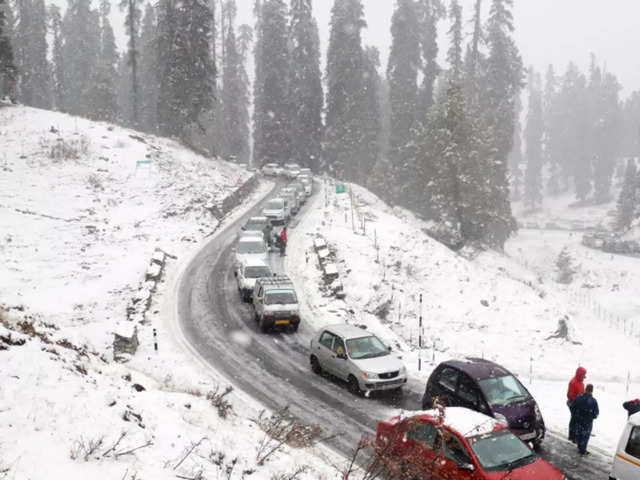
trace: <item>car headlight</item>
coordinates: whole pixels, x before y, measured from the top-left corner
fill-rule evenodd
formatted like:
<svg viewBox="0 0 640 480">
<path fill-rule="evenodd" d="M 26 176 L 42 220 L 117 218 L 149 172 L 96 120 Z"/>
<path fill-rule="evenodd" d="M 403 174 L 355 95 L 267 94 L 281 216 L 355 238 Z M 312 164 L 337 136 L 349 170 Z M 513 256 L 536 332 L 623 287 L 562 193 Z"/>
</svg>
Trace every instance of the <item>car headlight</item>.
<svg viewBox="0 0 640 480">
<path fill-rule="evenodd" d="M 509 427 L 509 424 L 507 419 L 504 415 L 499 413 L 495 413 L 494 416 L 494 417 L 498 422 L 507 427 Z"/>
<path fill-rule="evenodd" d="M 372 379 L 377 377 L 377 374 L 369 372 L 363 371 L 362 370 L 362 374 L 363 378 L 368 379 Z"/>
</svg>

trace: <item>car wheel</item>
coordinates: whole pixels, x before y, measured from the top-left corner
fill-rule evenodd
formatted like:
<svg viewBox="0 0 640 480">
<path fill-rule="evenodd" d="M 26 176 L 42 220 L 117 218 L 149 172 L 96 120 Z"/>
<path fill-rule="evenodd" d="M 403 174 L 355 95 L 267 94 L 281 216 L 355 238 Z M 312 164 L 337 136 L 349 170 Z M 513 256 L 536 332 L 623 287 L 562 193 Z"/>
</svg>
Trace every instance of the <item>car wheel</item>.
<svg viewBox="0 0 640 480">
<path fill-rule="evenodd" d="M 268 331 L 268 328 L 263 318 L 260 318 L 259 321 L 259 327 L 262 332 L 265 333 Z"/>
<path fill-rule="evenodd" d="M 540 440 L 534 440 L 532 443 L 533 450 L 538 453 L 541 449 L 542 445 L 542 439 L 538 439 Z"/>
<path fill-rule="evenodd" d="M 357 380 L 352 374 L 348 378 L 348 388 L 351 393 L 355 395 L 360 396 L 362 393 Z"/>
<path fill-rule="evenodd" d="M 318 375 L 322 374 L 322 368 L 316 356 L 311 356 L 310 359 L 311 368 L 313 372 L 314 373 Z"/>
</svg>

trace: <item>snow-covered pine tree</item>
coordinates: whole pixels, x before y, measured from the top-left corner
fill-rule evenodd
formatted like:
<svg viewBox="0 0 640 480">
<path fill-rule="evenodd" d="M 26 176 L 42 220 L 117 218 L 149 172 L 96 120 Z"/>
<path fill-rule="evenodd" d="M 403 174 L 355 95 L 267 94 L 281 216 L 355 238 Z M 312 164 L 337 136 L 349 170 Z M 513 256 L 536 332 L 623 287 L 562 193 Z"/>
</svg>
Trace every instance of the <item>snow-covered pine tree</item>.
<svg viewBox="0 0 640 480">
<path fill-rule="evenodd" d="M 48 14 L 49 26 L 52 44 L 51 48 L 52 64 L 52 76 L 51 80 L 52 98 L 52 105 L 55 110 L 61 110 L 63 103 L 63 89 L 64 67 L 62 28 L 62 18 L 60 8 L 55 5 L 50 5 L 48 9 Z"/>
<path fill-rule="evenodd" d="M 639 203 L 640 193 L 638 182 L 638 174 L 635 159 L 631 158 L 627 160 L 623 184 L 617 201 L 616 220 L 616 228 L 619 232 L 628 229 L 634 219 L 636 209 Z"/>
<path fill-rule="evenodd" d="M 595 141 L 594 149 L 596 153 L 593 166 L 594 180 L 594 199 L 596 203 L 604 203 L 610 200 L 612 179 L 619 151 L 620 133 L 620 116 L 621 118 L 619 95 L 621 87 L 615 76 L 604 71 L 595 102 L 594 132 L 593 137 Z"/>
<path fill-rule="evenodd" d="M 577 269 L 575 265 L 572 257 L 567 246 L 565 246 L 559 255 L 556 261 L 556 268 L 557 272 L 556 281 L 562 284 L 570 284 L 573 280 L 574 275 L 577 273 Z"/>
<path fill-rule="evenodd" d="M 509 155 L 509 168 L 511 191 L 511 198 L 514 200 L 518 200 L 521 198 L 523 190 L 523 178 L 522 165 L 523 161 L 522 142 L 522 127 L 520 117 L 522 110 L 522 102 L 519 95 L 516 100 L 515 107 L 516 108 L 515 117 L 516 126 L 514 129 L 513 147 Z"/>
<path fill-rule="evenodd" d="M 290 113 L 291 106 L 287 97 L 289 64 L 287 26 L 287 10 L 284 0 L 264 0 L 261 10 L 259 41 L 260 73 L 256 75 L 256 81 L 260 81 L 261 85 L 256 87 L 260 92 L 258 101 L 255 105 L 256 115 L 260 120 L 260 128 L 254 133 L 254 151 L 260 155 L 254 158 L 254 164 L 258 167 L 270 162 L 283 163 L 291 160 L 291 155 L 289 143 Z"/>
<path fill-rule="evenodd" d="M 252 164 L 259 167 L 262 156 L 262 151 L 258 149 L 262 148 L 262 143 L 255 142 L 255 138 L 262 138 L 263 113 L 264 111 L 263 105 L 264 67 L 264 60 L 262 34 L 262 0 L 254 0 L 254 15 L 256 18 L 254 31 L 255 35 L 254 54 L 254 72 L 253 95 L 253 160 Z"/>
<path fill-rule="evenodd" d="M 358 182 L 365 185 L 380 156 L 380 136 L 381 130 L 379 96 L 381 77 L 378 71 L 380 67 L 380 57 L 378 49 L 374 47 L 365 47 L 364 56 L 364 72 L 362 96 L 361 101 L 362 115 L 361 119 L 363 131 L 363 140 L 360 144 L 360 150 L 354 161 L 358 161 L 354 169 L 359 173 L 357 178 Z"/>
<path fill-rule="evenodd" d="M 87 115 L 93 119 L 107 121 L 116 121 L 119 109 L 117 101 L 117 76 L 116 67 L 119 60 L 114 33 L 109 20 L 111 5 L 110 0 L 101 0 L 99 5 L 100 17 L 100 35 L 101 45 L 96 67 L 92 74 L 92 80 L 89 88 L 88 97 L 93 107 Z"/>
<path fill-rule="evenodd" d="M 421 52 L 421 63 L 422 83 L 419 90 L 418 107 L 416 113 L 417 120 L 422 123 L 426 123 L 428 113 L 434 103 L 435 95 L 435 83 L 441 71 L 437 62 L 438 54 L 438 23 L 442 18 L 446 16 L 446 9 L 443 4 L 442 0 L 418 0 L 417 9 L 419 21 L 419 27 L 421 34 L 420 40 Z"/>
<path fill-rule="evenodd" d="M 320 49 L 318 27 L 312 11 L 312 0 L 291 0 L 289 34 L 290 56 L 289 63 L 290 67 L 289 78 L 289 97 L 291 105 L 291 119 L 290 138 L 292 157 L 301 165 L 310 168 L 315 172 L 319 172 L 322 153 L 322 138 L 323 134 L 322 113 L 324 98 L 320 66 Z"/>
<path fill-rule="evenodd" d="M 361 31 L 366 25 L 363 16 L 363 7 L 360 0 L 335 0 L 331 13 L 330 33 L 326 72 L 327 89 L 326 116 L 326 156 L 328 171 L 338 178 L 350 181 L 356 181 L 362 177 L 362 172 L 357 172 L 354 160 L 360 151 L 364 136 L 362 121 L 362 100 L 363 96 L 365 60 L 361 39 Z"/>
<path fill-rule="evenodd" d="M 220 153 L 236 161 L 248 161 L 246 157 L 247 152 L 246 143 L 248 139 L 247 122 L 246 116 L 249 103 L 248 91 L 241 72 L 243 61 L 235 33 L 235 18 L 236 14 L 235 1 L 227 1 L 227 19 L 225 23 L 225 52 L 223 70 L 222 108 L 226 140 L 225 145 L 226 151 Z M 245 155 L 241 160 L 240 155 Z"/>
<path fill-rule="evenodd" d="M 418 72 L 422 69 L 421 48 L 421 34 L 417 5 L 414 0 L 399 0 L 392 18 L 391 29 L 392 41 L 387 70 L 387 78 L 389 83 L 391 115 L 390 156 L 394 166 L 394 186 L 397 191 L 396 199 L 403 205 L 408 205 L 412 203 L 407 197 L 409 190 L 407 186 L 415 166 L 408 161 L 411 156 L 410 144 L 414 141 L 417 115 L 418 83 Z"/>
<path fill-rule="evenodd" d="M 21 103 L 38 108 L 51 108 L 51 100 L 50 75 L 51 67 L 47 57 L 47 42 L 46 38 L 47 32 L 46 11 L 44 0 L 17 0 L 15 13 L 14 38 L 15 46 L 14 51 L 16 64 L 19 72 L 18 97 Z"/>
<path fill-rule="evenodd" d="M 10 12 L 10 5 L 7 0 L 0 0 L 0 98 L 8 97 L 12 101 L 16 100 L 16 93 L 17 70 L 15 65 L 15 61 L 12 44 L 10 26 L 8 19 Z"/>
<path fill-rule="evenodd" d="M 484 41 L 484 34 L 482 26 L 482 10 L 483 0 L 476 0 L 473 17 L 473 30 L 471 40 L 467 47 L 465 58 L 465 64 L 464 68 L 465 74 L 464 82 L 465 86 L 465 94 L 474 109 L 480 104 L 478 96 L 481 90 L 481 81 L 484 75 L 486 68 L 486 58 L 481 50 L 481 46 Z"/>
<path fill-rule="evenodd" d="M 99 13 L 91 8 L 91 4 L 85 0 L 69 0 L 62 24 L 63 43 L 62 54 L 64 67 L 62 82 L 62 100 L 60 108 L 65 112 L 88 117 L 93 107 L 88 98 L 91 85 L 92 76 L 97 64 L 97 60 L 100 53 L 100 36 Z"/>
<path fill-rule="evenodd" d="M 512 148 L 515 125 L 515 101 L 521 90 L 523 71 L 521 58 L 513 38 L 512 0 L 492 0 L 487 27 L 487 43 L 489 50 L 486 75 L 486 120 L 491 157 L 489 161 L 488 176 L 489 194 L 485 198 L 483 208 L 489 219 L 487 226 L 485 241 L 490 245 L 501 248 L 517 226 L 512 214 L 509 197 L 508 172 L 508 155 Z M 486 180 L 477 177 L 476 181 Z"/>
<path fill-rule="evenodd" d="M 131 80 L 132 120 L 133 127 L 138 127 L 139 117 L 139 89 L 138 66 L 139 49 L 138 44 L 140 32 L 140 26 L 142 13 L 141 8 L 143 0 L 120 0 L 119 6 L 125 13 L 125 28 L 128 39 L 127 50 L 127 63 L 131 70 L 130 76 Z"/>
<path fill-rule="evenodd" d="M 545 85 L 543 99 L 543 124 L 544 128 L 543 141 L 544 150 L 543 155 L 544 160 L 543 163 L 548 165 L 549 176 L 547 186 L 548 190 L 551 195 L 559 195 L 563 190 L 561 175 L 561 168 L 563 125 L 561 112 L 559 111 L 558 98 L 558 88 L 557 79 L 552 65 L 549 65 L 545 77 Z"/>
<path fill-rule="evenodd" d="M 250 140 L 251 136 L 250 127 L 250 116 L 249 112 L 250 104 L 250 90 L 251 86 L 247 68 L 247 64 L 249 60 L 249 54 L 253 40 L 253 30 L 250 25 L 244 24 L 239 27 L 238 43 L 239 63 L 238 69 L 240 109 L 239 107 L 240 118 L 239 129 L 239 138 L 242 139 L 238 155 L 238 161 L 249 164 L 251 152 Z"/>
<path fill-rule="evenodd" d="M 542 144 L 544 131 L 543 118 L 541 84 L 540 76 L 530 67 L 529 72 L 528 91 L 528 107 L 527 122 L 525 134 L 526 142 L 526 167 L 524 183 L 524 204 L 525 208 L 531 211 L 540 208 L 542 204 L 542 182 L 543 148 Z"/>
<path fill-rule="evenodd" d="M 158 55 L 157 47 L 156 43 L 157 39 L 157 20 L 155 10 L 151 4 L 146 4 L 141 27 L 141 33 L 139 43 L 140 48 L 139 61 L 139 83 L 145 87 L 140 91 L 139 99 L 140 101 L 139 110 L 139 125 L 142 130 L 150 132 L 155 132 L 157 128 L 158 81 L 155 72 L 157 67 Z"/>
</svg>

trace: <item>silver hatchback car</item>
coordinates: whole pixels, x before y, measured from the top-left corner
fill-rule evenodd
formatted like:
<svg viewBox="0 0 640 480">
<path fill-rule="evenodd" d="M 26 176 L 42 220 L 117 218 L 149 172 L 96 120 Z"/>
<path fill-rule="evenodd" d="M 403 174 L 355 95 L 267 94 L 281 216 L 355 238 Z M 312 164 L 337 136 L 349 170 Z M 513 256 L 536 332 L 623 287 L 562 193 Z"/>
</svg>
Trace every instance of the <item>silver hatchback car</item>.
<svg viewBox="0 0 640 480">
<path fill-rule="evenodd" d="M 314 373 L 319 374 L 326 372 L 340 379 L 347 381 L 350 391 L 356 395 L 367 391 L 390 390 L 400 390 L 407 381 L 407 371 L 402 361 L 376 336 L 360 328 L 345 324 L 328 326 L 319 330 L 318 334 L 311 340 L 310 364 Z"/>
</svg>

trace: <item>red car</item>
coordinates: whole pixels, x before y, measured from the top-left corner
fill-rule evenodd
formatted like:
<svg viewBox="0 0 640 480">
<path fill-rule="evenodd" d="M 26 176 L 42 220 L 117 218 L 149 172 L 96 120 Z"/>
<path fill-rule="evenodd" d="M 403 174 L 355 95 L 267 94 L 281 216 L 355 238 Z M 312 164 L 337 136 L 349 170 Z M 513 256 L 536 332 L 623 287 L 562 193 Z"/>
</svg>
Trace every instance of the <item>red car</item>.
<svg viewBox="0 0 640 480">
<path fill-rule="evenodd" d="M 377 455 L 387 470 L 408 472 L 411 476 L 447 480 L 562 480 L 566 478 L 560 471 L 542 459 L 504 425 L 491 417 L 462 407 L 450 407 L 440 411 L 434 410 L 415 412 L 409 417 L 398 416 L 378 424 L 376 442 Z"/>
</svg>

